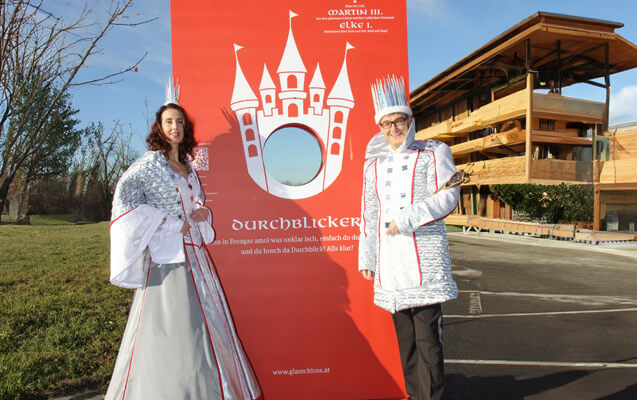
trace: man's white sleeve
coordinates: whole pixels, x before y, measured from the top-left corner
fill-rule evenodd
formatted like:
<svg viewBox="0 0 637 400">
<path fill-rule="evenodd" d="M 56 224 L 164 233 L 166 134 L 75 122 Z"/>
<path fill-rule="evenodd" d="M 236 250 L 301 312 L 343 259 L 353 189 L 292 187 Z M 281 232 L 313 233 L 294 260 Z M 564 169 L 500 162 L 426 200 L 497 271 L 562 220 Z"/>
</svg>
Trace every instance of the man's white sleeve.
<svg viewBox="0 0 637 400">
<path fill-rule="evenodd" d="M 457 205 L 460 192 L 460 185 L 453 188 L 441 190 L 426 198 L 422 201 L 403 208 L 397 218 L 396 223 L 399 231 L 403 233 L 416 231 L 419 227 L 444 218 L 448 215 L 453 212 Z M 440 189 L 456 171 L 450 148 L 445 143 L 440 143 L 438 147 L 433 151 L 433 162 L 431 168 L 435 168 L 432 175 L 429 170 L 425 172 L 430 176 L 433 183 L 432 192 Z"/>
<path fill-rule="evenodd" d="M 366 162 L 363 177 L 363 189 L 361 207 L 360 236 L 359 239 L 359 260 L 358 267 L 359 271 L 365 270 L 376 271 L 378 248 L 378 233 L 379 211 L 379 202 L 376 189 L 376 159 Z"/>
</svg>

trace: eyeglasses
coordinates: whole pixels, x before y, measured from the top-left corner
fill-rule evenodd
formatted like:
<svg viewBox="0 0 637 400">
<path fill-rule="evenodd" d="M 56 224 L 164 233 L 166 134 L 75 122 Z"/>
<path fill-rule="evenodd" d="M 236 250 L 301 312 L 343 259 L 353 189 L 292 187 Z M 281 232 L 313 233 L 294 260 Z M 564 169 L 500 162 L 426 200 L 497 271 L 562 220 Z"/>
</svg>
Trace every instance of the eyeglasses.
<svg viewBox="0 0 637 400">
<path fill-rule="evenodd" d="M 405 127 L 407 123 L 408 117 L 400 117 L 402 118 L 398 118 L 393 121 L 385 121 L 380 123 L 379 126 L 383 129 L 387 130 L 391 129 L 392 125 L 396 126 L 396 128 L 401 128 Z"/>
</svg>

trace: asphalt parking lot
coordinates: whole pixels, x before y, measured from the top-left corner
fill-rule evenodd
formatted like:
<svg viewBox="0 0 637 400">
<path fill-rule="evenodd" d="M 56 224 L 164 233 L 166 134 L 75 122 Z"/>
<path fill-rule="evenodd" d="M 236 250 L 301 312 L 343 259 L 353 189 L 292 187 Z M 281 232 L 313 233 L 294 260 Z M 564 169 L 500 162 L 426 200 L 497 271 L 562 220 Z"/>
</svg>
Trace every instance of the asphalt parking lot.
<svg viewBox="0 0 637 400">
<path fill-rule="evenodd" d="M 528 399 L 557 400 L 576 399 L 625 400 L 637 398 L 637 244 L 599 246 L 517 236 L 476 233 L 451 233 L 449 239 L 455 278 L 460 289 L 459 298 L 445 304 L 444 337 L 447 386 L 445 400 L 471 399 L 510 400 Z M 100 400 L 104 396 L 96 391 L 61 397 L 55 400 Z"/>
<path fill-rule="evenodd" d="M 448 399 L 637 399 L 637 245 L 597 246 L 520 236 L 452 233 L 448 236 L 455 277 L 460 290 L 459 298 L 445 305 L 444 336 Z"/>
</svg>

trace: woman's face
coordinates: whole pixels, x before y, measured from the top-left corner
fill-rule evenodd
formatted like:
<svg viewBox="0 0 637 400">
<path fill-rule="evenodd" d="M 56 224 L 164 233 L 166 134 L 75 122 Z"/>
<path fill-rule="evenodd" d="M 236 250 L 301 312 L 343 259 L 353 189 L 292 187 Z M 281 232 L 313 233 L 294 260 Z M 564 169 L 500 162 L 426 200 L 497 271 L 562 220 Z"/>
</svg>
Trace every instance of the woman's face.
<svg viewBox="0 0 637 400">
<path fill-rule="evenodd" d="M 166 108 L 161 115 L 161 129 L 167 141 L 173 146 L 177 146 L 183 141 L 184 135 L 184 119 L 183 114 L 179 110 L 172 108 Z"/>
</svg>

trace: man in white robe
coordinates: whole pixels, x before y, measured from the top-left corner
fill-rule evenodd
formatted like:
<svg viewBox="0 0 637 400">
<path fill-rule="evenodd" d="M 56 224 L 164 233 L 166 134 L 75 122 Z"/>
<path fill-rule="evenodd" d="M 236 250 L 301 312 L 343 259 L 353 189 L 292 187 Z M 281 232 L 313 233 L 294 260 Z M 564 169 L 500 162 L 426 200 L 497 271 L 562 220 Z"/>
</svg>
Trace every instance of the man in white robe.
<svg viewBox="0 0 637 400">
<path fill-rule="evenodd" d="M 410 399 L 441 399 L 444 389 L 444 378 L 442 340 L 442 316 L 441 303 L 457 297 L 457 287 L 452 276 L 444 218 L 456 208 L 459 194 L 459 186 L 444 190 L 445 185 L 456 172 L 449 147 L 443 143 L 429 140 L 415 141 L 415 124 L 407 99 L 403 80 L 392 77 L 371 87 L 376 110 L 375 119 L 381 131 L 372 138 L 367 147 L 363 186 L 361 228 L 359 243 L 359 270 L 365 279 L 374 280 L 374 303 L 392 314 L 397 336 L 406 389 Z"/>
</svg>

